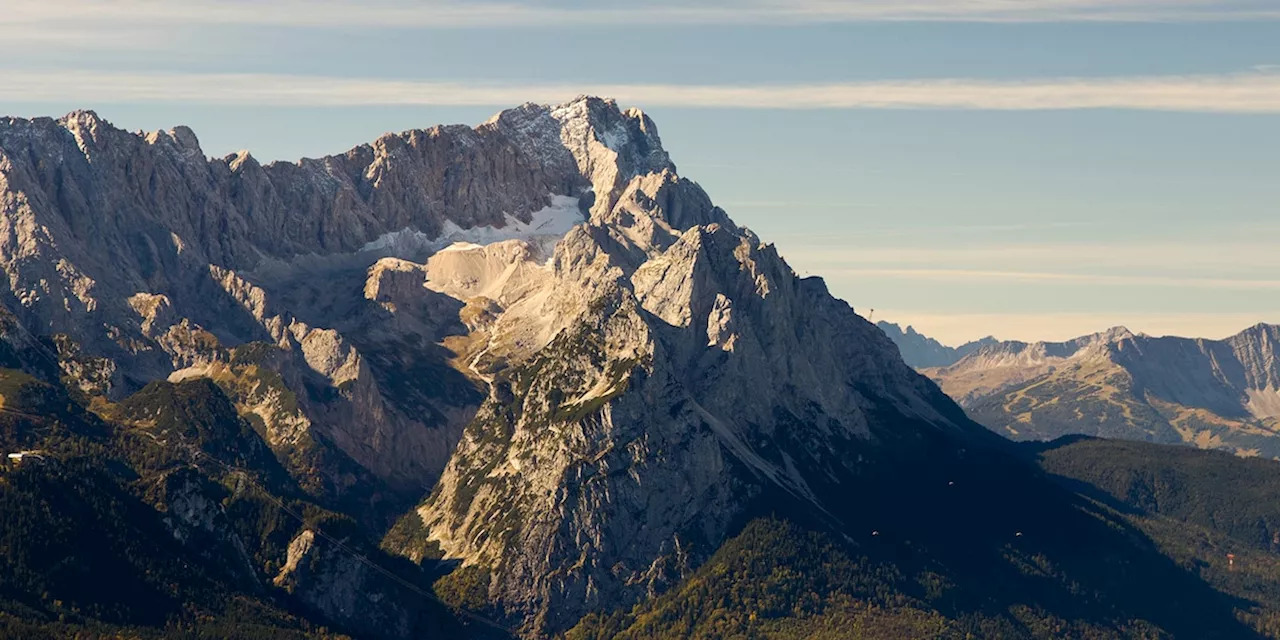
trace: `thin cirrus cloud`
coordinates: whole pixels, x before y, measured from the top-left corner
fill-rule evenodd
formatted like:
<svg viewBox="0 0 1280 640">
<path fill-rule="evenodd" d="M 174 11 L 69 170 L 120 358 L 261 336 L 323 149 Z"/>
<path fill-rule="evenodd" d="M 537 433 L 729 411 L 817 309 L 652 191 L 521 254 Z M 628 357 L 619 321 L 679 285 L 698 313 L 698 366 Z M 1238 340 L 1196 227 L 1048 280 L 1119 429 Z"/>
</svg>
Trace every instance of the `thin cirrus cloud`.
<svg viewBox="0 0 1280 640">
<path fill-rule="evenodd" d="M 1092 274 L 1038 271 L 1017 271 L 947 268 L 836 268 L 824 270 L 824 275 L 837 277 L 860 276 L 882 278 L 896 278 L 951 283 L 1050 283 L 1098 286 L 1199 288 L 1206 289 L 1254 290 L 1280 290 L 1280 280 L 1218 277 L 1198 277 Z"/>
<path fill-rule="evenodd" d="M 295 27 L 491 28 L 540 26 L 555 27 L 594 26 L 757 24 L 778 25 L 897 21 L 1038 22 L 1071 21 L 1152 22 L 1280 20 L 1280 9 L 1263 0 L 726 0 L 696 3 L 639 1 L 623 5 L 605 6 L 543 2 L 489 2 L 381 0 L 120 0 L 105 2 L 98 0 L 8 0 L 5 19 L 11 26 L 44 27 L 81 23 L 129 27 L 204 25 L 265 25 Z"/>
<path fill-rule="evenodd" d="M 775 109 L 918 109 L 1023 110 L 1116 109 L 1255 114 L 1280 113 L 1280 74 L 1250 73 L 1211 75 L 1072 78 L 1035 78 L 1019 80 L 940 79 L 799 84 L 698 85 L 656 84 L 470 83 L 268 74 L 139 73 L 52 70 L 48 71 L 0 71 L 0 99 L 12 102 L 149 103 L 183 103 L 276 106 L 358 106 L 383 105 L 452 106 L 511 105 L 527 101 L 555 103 L 583 94 L 610 96 L 624 103 L 660 107 Z"/>
<path fill-rule="evenodd" d="M 983 246 L 951 247 L 816 245 L 811 242 L 797 242 L 806 263 L 834 267 L 948 266 L 1001 271 L 1027 264 L 1048 265 L 1060 268 L 1087 265 L 1095 269 L 1141 269 L 1174 272 L 1190 269 L 1228 269 L 1240 272 L 1272 273 L 1280 270 L 1280 242 L 1175 243 L 1111 244 L 1032 243 Z"/>
</svg>

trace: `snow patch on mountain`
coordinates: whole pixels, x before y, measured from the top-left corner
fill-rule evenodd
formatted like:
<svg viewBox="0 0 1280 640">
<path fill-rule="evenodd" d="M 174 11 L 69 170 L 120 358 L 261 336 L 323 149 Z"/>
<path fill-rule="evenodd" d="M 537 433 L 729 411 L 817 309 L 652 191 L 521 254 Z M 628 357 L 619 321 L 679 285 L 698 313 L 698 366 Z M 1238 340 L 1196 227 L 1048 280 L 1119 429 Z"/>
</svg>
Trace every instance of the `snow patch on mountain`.
<svg viewBox="0 0 1280 640">
<path fill-rule="evenodd" d="M 483 245 L 481 245 L 469 242 L 454 242 L 454 243 L 440 250 L 441 252 L 462 251 L 468 251 L 483 248 Z"/>
<path fill-rule="evenodd" d="M 503 227 L 484 226 L 463 228 L 452 221 L 447 221 L 440 234 L 435 237 L 412 228 L 387 233 L 361 247 L 362 252 L 381 252 L 393 255 L 409 255 L 436 252 L 449 249 L 460 250 L 475 248 L 513 239 L 532 241 L 550 237 L 561 237 L 574 226 L 585 221 L 577 197 L 552 195 L 550 205 L 532 214 L 529 222 L 524 222 L 506 213 Z"/>
</svg>

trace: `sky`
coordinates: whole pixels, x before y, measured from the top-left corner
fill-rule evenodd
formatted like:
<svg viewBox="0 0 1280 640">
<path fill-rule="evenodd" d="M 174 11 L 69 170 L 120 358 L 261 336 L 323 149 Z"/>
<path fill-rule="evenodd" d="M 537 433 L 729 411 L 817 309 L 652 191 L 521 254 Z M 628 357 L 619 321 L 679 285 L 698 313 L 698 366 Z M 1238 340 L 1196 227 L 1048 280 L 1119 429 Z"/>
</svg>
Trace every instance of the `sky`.
<svg viewBox="0 0 1280 640">
<path fill-rule="evenodd" d="M 122 128 L 144 131 L 190 125 L 211 157 L 248 149 L 262 161 L 335 154 L 388 132 L 448 123 L 479 124 L 497 111 L 527 101 L 555 103 L 586 93 L 610 96 L 651 115 L 681 175 L 700 183 L 734 219 L 775 244 L 798 274 L 824 276 L 831 290 L 865 316 L 907 324 L 950 345 L 988 335 L 1018 340 L 1062 340 L 1119 325 L 1150 334 L 1221 338 L 1258 322 L 1280 323 L 1280 0 L 756 0 L 699 2 L 453 2 L 393 0 L 5 0 L 0 28 L 0 115 L 53 116 L 88 107 Z"/>
</svg>

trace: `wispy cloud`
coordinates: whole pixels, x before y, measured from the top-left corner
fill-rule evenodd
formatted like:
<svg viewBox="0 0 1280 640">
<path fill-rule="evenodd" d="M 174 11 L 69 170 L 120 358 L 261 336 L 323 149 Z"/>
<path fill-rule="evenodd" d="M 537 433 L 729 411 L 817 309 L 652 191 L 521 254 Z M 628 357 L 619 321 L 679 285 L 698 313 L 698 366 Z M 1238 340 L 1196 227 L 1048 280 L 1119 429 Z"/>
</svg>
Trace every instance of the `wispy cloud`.
<svg viewBox="0 0 1280 640">
<path fill-rule="evenodd" d="M 1034 271 L 1011 271 L 968 269 L 919 269 L 873 268 L 837 268 L 824 270 L 824 275 L 837 276 L 855 276 L 881 278 L 896 278 L 953 283 L 1053 283 L 1101 286 L 1199 288 L 1242 290 L 1271 290 L 1280 289 L 1280 280 L 1215 277 L 1211 278 L 1144 275 L 1121 275 Z"/>
<path fill-rule="evenodd" d="M 1099 226 L 1099 222 L 1081 221 L 1044 221 L 1042 222 L 1006 223 L 936 224 L 925 226 L 862 228 L 821 232 L 810 229 L 794 230 L 783 230 L 770 234 L 770 237 L 791 245 L 802 246 L 806 252 L 814 252 L 833 260 L 859 259 L 868 254 L 861 243 L 869 239 L 902 238 L 917 238 L 981 234 L 988 235 L 1001 232 L 1046 231 Z M 804 211 L 816 209 L 887 209 L 886 205 L 879 203 L 843 203 L 779 202 L 776 207 Z M 914 253 L 923 254 L 935 250 L 913 247 L 877 247 L 873 251 L 888 256 Z M 983 247 L 959 250 L 983 254 L 991 249 Z M 732 212 L 735 203 L 721 205 Z"/>
<path fill-rule="evenodd" d="M 1004 339 L 1061 340 L 1121 325 L 1154 335 L 1225 336 L 1261 321 L 1280 322 L 1280 306 L 1266 303 L 1280 287 L 1280 243 L 1258 240 L 1204 241 L 1196 242 L 1018 243 L 981 246 L 782 246 L 783 254 L 798 271 L 824 275 L 834 290 L 853 293 L 852 299 L 872 297 L 883 299 L 887 291 L 907 291 L 919 306 L 876 310 L 876 318 L 913 325 L 926 334 L 953 345 L 992 334 Z M 1262 311 L 1184 312 L 1168 310 L 1158 313 L 1106 308 L 1129 297 L 1184 302 L 1195 308 L 1194 300 L 1222 299 L 1222 291 Z M 957 312 L 953 301 L 935 309 L 929 306 L 940 292 L 952 292 L 963 291 L 1001 292 L 993 298 L 983 295 L 966 303 L 971 311 L 1000 298 L 1018 298 L 1029 312 Z M 912 304 L 897 296 L 897 304 Z"/>
<path fill-rule="evenodd" d="M 1280 11 L 1272 3 L 1251 0 L 725 0 L 694 3 L 638 0 L 624 5 L 601 6 L 590 4 L 574 6 L 534 1 L 469 2 L 430 0 L 147 0 L 7 0 L 5 21 L 12 25 L 43 26 L 59 23 L 96 23 L 106 28 L 224 24 L 302 27 L 343 27 L 476 28 L 548 26 L 763 24 L 769 25 L 889 21 L 1045 22 L 1056 21 L 1168 22 L 1279 19 Z"/>
<path fill-rule="evenodd" d="M 1123 109 L 1222 113 L 1280 113 L 1280 75 L 1255 73 L 1216 75 L 1089 78 L 1043 78 L 1002 81 L 971 79 L 944 79 L 805 84 L 762 84 L 746 85 L 465 83 L 291 75 L 162 73 L 126 73 L 66 70 L 62 71 L 0 71 L 0 100 L 12 102 L 71 101 L 87 104 L 147 102 L 296 106 L 376 105 L 509 105 L 528 101 L 556 103 L 584 93 L 614 97 L 624 103 L 653 107 L 776 109 L 950 109 L 1007 110 Z"/>
<path fill-rule="evenodd" d="M 1139 269 L 1164 271 L 1226 269 L 1242 272 L 1269 273 L 1280 271 L 1280 242 L 1205 242 L 1052 243 L 1035 242 L 1012 244 L 932 247 L 914 246 L 866 246 L 796 243 L 786 248 L 801 256 L 808 264 L 836 266 L 899 266 L 928 267 L 937 266 L 975 268 L 1017 269 L 1029 265 L 1059 269 L 1065 267 L 1080 268 L 1083 264 L 1093 269 Z"/>
</svg>

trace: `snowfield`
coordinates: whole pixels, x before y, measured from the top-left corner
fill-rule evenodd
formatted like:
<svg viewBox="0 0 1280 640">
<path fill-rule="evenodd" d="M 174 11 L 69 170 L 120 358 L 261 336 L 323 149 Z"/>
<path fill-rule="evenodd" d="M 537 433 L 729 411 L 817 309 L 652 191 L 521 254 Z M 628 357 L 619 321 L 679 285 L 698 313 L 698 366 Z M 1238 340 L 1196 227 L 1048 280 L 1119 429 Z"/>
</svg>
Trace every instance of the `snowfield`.
<svg viewBox="0 0 1280 640">
<path fill-rule="evenodd" d="M 532 214 L 530 222 L 525 223 L 508 214 L 504 216 L 507 223 L 501 227 L 485 226 L 463 229 L 452 221 L 447 221 L 439 237 L 433 237 L 415 229 L 409 228 L 385 234 L 363 246 L 361 251 L 376 251 L 401 256 L 442 251 L 471 249 L 507 240 L 517 239 L 533 241 L 550 237 L 563 237 L 573 226 L 586 221 L 579 207 L 579 198 L 552 194 L 550 205 Z"/>
</svg>

